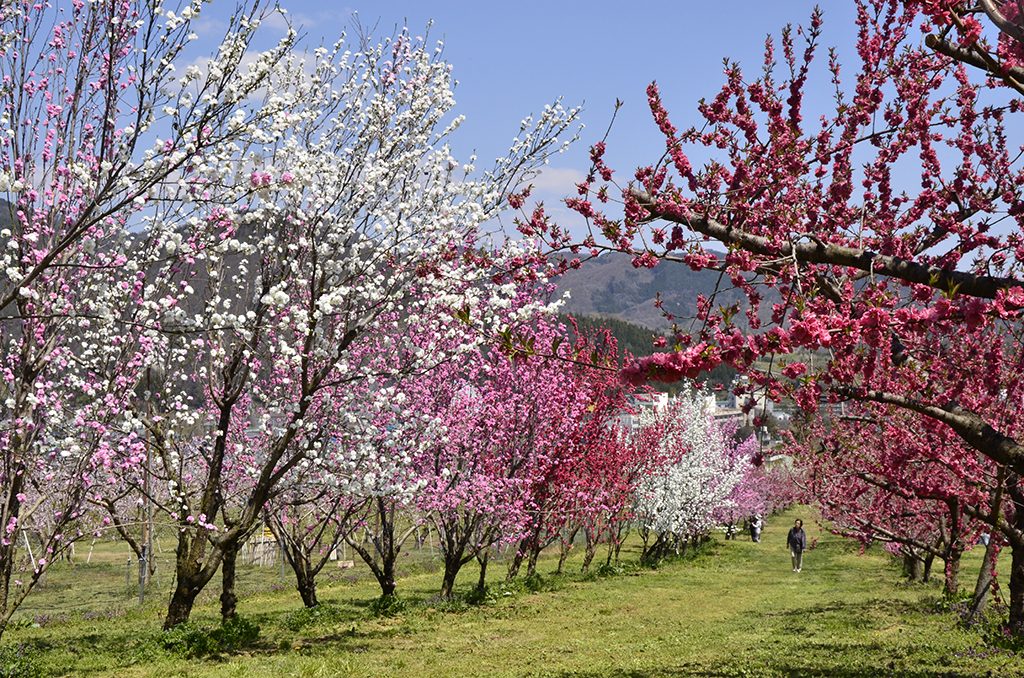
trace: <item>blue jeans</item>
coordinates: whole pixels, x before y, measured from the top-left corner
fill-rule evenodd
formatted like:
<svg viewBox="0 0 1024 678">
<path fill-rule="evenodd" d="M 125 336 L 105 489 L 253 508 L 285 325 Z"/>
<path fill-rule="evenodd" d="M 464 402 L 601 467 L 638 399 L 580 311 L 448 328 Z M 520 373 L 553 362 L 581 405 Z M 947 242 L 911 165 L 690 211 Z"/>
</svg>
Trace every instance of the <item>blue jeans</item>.
<svg viewBox="0 0 1024 678">
<path fill-rule="evenodd" d="M 802 550 L 791 549 L 791 557 L 794 570 L 798 570 L 802 569 Z"/>
</svg>

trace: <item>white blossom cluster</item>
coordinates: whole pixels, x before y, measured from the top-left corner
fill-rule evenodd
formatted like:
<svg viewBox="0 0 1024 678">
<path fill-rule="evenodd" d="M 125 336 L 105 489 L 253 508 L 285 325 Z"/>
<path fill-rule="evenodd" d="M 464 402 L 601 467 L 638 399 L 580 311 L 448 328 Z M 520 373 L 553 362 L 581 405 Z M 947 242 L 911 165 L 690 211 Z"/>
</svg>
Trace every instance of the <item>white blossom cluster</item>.
<svg viewBox="0 0 1024 678">
<path fill-rule="evenodd" d="M 674 400 L 666 412 L 658 414 L 645 411 L 643 425 L 657 427 L 662 433 L 660 451 L 667 463 L 647 474 L 639 484 L 636 495 L 636 513 L 646 527 L 652 531 L 685 537 L 702 534 L 715 525 L 714 514 L 726 507 L 733 489 L 742 481 L 750 462 L 730 454 L 730 443 L 707 411 L 704 398 L 692 393 L 682 393 Z"/>
</svg>

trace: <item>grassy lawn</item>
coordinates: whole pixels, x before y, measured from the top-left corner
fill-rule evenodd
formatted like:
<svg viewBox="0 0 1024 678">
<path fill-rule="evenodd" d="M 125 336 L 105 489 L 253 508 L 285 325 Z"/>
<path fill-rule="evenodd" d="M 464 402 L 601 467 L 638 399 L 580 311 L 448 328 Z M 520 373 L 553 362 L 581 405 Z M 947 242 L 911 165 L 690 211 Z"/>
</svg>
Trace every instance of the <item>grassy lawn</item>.
<svg viewBox="0 0 1024 678">
<path fill-rule="evenodd" d="M 119 610 L 102 618 L 80 612 L 34 628 L 27 625 L 11 630 L 4 645 L 23 645 L 40 653 L 39 666 L 50 675 L 171 676 L 580 676 L 924 676 L 1024 675 L 1024 658 L 986 648 L 977 634 L 959 629 L 950 614 L 934 612 L 938 585 L 904 585 L 888 557 L 876 550 L 860 555 L 856 546 L 808 526 L 809 538 L 819 537 L 818 547 L 806 555 L 803 573 L 792 573 L 783 539 L 793 513 L 772 519 L 761 543 L 715 541 L 695 557 L 658 568 L 588 581 L 545 576 L 552 590 L 496 595 L 488 604 L 444 606 L 432 601 L 440 576 L 412 562 L 399 586 L 410 606 L 396 617 L 376 618 L 368 612 L 376 587 L 363 576 L 334 573 L 320 593 L 330 615 L 303 625 L 298 596 L 280 581 L 276 567 L 248 573 L 239 612 L 261 625 L 257 644 L 232 655 L 188 660 L 165 651 L 159 643 L 160 600 L 139 609 L 127 598 L 122 571 Z M 32 603 L 32 614 L 40 614 L 40 600 L 59 606 L 56 590 L 62 572 L 54 572 L 48 587 Z M 215 624 L 213 591 L 194 616 L 199 624 Z M 81 590 L 71 585 L 63 590 L 73 606 L 83 606 Z M 974 558 L 965 563 L 964 582 L 970 586 L 976 570 Z M 478 573 L 469 567 L 461 584 L 467 590 Z M 496 581 L 504 574 L 497 565 L 491 570 Z M 80 565 L 66 580 L 82 577 Z"/>
</svg>

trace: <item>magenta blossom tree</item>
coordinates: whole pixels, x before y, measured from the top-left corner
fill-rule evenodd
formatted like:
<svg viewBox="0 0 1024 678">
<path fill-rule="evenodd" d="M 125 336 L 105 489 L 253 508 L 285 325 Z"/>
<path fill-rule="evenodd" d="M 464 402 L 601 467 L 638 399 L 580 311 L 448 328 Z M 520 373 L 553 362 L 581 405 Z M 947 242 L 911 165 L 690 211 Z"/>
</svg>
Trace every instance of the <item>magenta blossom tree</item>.
<svg viewBox="0 0 1024 678">
<path fill-rule="evenodd" d="M 972 450 L 1007 468 L 1014 535 L 1024 535 L 1024 496 L 1018 477 L 1024 470 L 1024 447 L 1017 426 L 1024 355 L 1018 336 L 1024 296 L 1020 215 L 1024 213 L 1019 148 L 1021 19 L 1017 2 L 902 2 L 895 0 L 857 1 L 855 62 L 841 67 L 836 51 L 819 60 L 824 15 L 816 9 L 807 27 L 785 29 L 780 40 L 766 39 L 763 67 L 752 72 L 728 61 L 721 91 L 701 101 L 689 122 L 665 110 L 657 83 L 648 87 L 648 103 L 665 144 L 653 152 L 653 162 L 620 180 L 607 163 L 605 142 L 594 144 L 592 171 L 567 204 L 588 219 L 592 235 L 578 243 L 538 215 L 522 220 L 522 229 L 585 258 L 607 248 L 629 252 L 639 268 L 670 262 L 720 273 L 723 283 L 742 292 L 742 303 L 724 303 L 718 293 L 699 298 L 697 318 L 673 318 L 677 331 L 670 349 L 639 361 L 625 373 L 628 378 L 676 381 L 726 363 L 750 375 L 750 384 L 775 399 L 790 396 L 810 412 L 823 400 L 879 403 L 915 412 L 946 426 Z M 1014 633 L 1024 632 L 1024 595 L 1012 596 L 1010 623 Z M 805 93 L 816 83 L 827 82 L 834 100 L 818 108 Z M 1024 550 L 1010 566 L 1024 593 Z M 699 167 L 689 159 L 698 153 L 710 159 Z M 610 208 L 612 197 L 622 201 L 623 210 Z M 812 362 L 793 355 L 821 355 Z"/>
</svg>

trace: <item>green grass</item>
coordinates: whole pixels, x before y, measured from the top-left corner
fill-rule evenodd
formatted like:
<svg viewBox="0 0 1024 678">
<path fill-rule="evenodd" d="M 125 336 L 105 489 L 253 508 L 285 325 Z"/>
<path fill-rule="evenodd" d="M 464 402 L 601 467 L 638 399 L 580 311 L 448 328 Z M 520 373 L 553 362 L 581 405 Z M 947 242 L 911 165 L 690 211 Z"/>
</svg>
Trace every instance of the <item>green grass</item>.
<svg viewBox="0 0 1024 678">
<path fill-rule="evenodd" d="M 582 580 L 577 576 L 551 577 L 552 559 L 542 563 L 546 586 L 532 594 L 519 587 L 504 595 L 497 581 L 504 573 L 499 565 L 491 569 L 495 582 L 488 605 L 440 605 L 432 598 L 440 579 L 437 572 L 412 573 L 400 580 L 400 590 L 408 604 L 394 617 L 373 617 L 368 610 L 377 593 L 372 582 L 347 574 L 322 587 L 323 613 L 301 613 L 297 595 L 291 590 L 269 590 L 266 581 L 277 581 L 278 571 L 250 574 L 239 612 L 261 626 L 260 640 L 246 649 L 202 659 L 184 659 L 162 647 L 157 603 L 136 610 L 127 600 L 113 619 L 85 619 L 80 612 L 63 621 L 11 630 L 4 645 L 27 648 L 48 675 L 173 676 L 565 676 L 589 677 L 708 676 L 927 676 L 1024 675 L 1024 658 L 985 647 L 977 633 L 959 628 L 951 614 L 935 612 L 939 585 L 907 585 L 884 553 L 873 550 L 860 555 L 856 545 L 809 528 L 809 538 L 819 537 L 818 547 L 806 554 L 803 573 L 792 573 L 783 541 L 790 515 L 772 519 L 761 543 L 714 541 L 694 557 L 653 570 L 630 569 L 623 575 Z M 199 626 L 216 624 L 212 593 L 194 617 Z M 964 584 L 972 584 L 976 555 L 964 563 Z M 468 567 L 459 584 L 467 591 L 478 573 Z M 418 562 L 409 571 L 425 568 Z"/>
</svg>

